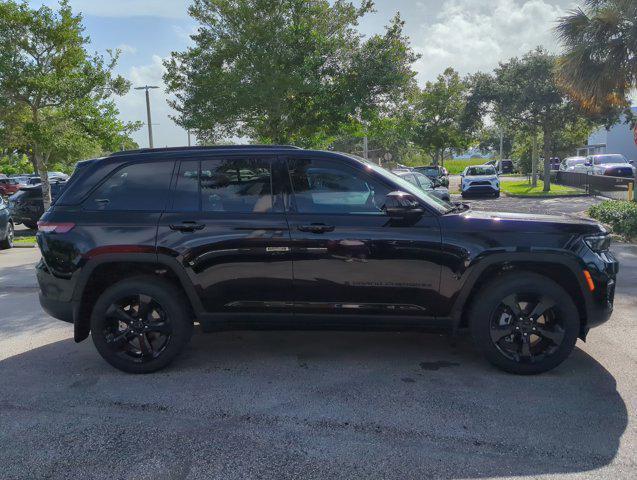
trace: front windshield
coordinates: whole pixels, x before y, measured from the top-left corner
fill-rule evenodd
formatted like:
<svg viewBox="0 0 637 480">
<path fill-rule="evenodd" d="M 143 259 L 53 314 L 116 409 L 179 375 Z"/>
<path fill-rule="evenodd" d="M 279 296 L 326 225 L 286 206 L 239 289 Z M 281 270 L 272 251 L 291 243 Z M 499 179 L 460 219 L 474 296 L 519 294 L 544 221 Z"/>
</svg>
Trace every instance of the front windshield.
<svg viewBox="0 0 637 480">
<path fill-rule="evenodd" d="M 580 158 L 566 159 L 566 163 L 568 167 L 569 166 L 581 165 L 585 163 L 585 158 L 581 157 L 583 158 Z"/>
<path fill-rule="evenodd" d="M 442 214 L 449 212 L 453 207 L 451 204 L 423 190 L 397 175 L 396 175 L 372 162 L 356 155 L 352 154 L 343 154 L 349 157 L 361 162 L 369 169 L 380 175 L 389 181 L 398 185 L 401 191 L 408 193 L 421 200 L 427 205 L 436 211 Z"/>
<path fill-rule="evenodd" d="M 609 164 L 622 163 L 628 163 L 626 159 L 623 155 L 619 154 L 610 154 L 608 155 L 604 155 L 594 156 L 593 159 L 595 165 Z"/>
<path fill-rule="evenodd" d="M 491 175 L 495 175 L 495 171 L 494 167 L 490 166 L 477 166 L 475 167 L 469 167 L 466 172 L 467 177 L 468 176 L 478 176 Z"/>
</svg>

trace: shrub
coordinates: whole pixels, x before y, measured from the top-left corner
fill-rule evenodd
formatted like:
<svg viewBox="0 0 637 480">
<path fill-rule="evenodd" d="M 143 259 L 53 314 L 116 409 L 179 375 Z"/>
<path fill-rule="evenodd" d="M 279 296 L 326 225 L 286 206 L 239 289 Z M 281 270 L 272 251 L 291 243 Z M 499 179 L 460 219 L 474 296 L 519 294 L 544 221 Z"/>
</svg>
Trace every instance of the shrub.
<svg viewBox="0 0 637 480">
<path fill-rule="evenodd" d="M 626 201 L 607 201 L 594 206 L 589 209 L 590 216 L 600 221 L 609 225 L 615 233 L 622 235 L 630 239 L 637 236 L 637 203 Z"/>
</svg>

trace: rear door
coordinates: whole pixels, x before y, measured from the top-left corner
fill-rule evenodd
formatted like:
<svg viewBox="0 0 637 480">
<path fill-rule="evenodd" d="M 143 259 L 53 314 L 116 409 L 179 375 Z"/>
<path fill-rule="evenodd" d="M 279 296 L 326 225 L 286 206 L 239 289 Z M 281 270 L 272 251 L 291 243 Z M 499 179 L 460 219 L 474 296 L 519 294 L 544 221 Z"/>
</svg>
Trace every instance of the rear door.
<svg viewBox="0 0 637 480">
<path fill-rule="evenodd" d="M 173 182 L 170 204 L 160 220 L 157 241 L 159 255 L 176 260 L 186 272 L 198 295 L 203 313 L 219 315 L 247 312 L 260 313 L 292 312 L 292 266 L 289 229 L 284 211 L 281 187 L 282 163 L 273 156 L 251 155 L 220 155 L 181 160 Z"/>
</svg>

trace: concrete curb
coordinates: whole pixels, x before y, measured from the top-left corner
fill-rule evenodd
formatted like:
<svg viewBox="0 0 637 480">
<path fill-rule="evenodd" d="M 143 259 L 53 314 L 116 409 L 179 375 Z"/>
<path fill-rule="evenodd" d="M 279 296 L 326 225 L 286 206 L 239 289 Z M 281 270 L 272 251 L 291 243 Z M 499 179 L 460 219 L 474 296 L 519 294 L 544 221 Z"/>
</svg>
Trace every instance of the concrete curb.
<svg viewBox="0 0 637 480">
<path fill-rule="evenodd" d="M 504 196 L 514 198 L 533 198 L 540 199 L 563 198 L 573 198 L 586 197 L 590 197 L 591 195 L 583 193 L 584 194 L 576 194 L 554 195 L 529 195 L 511 194 L 504 191 L 500 191 Z"/>
<path fill-rule="evenodd" d="M 14 243 L 12 248 L 34 248 L 38 245 L 34 244 L 26 244 Z"/>
</svg>

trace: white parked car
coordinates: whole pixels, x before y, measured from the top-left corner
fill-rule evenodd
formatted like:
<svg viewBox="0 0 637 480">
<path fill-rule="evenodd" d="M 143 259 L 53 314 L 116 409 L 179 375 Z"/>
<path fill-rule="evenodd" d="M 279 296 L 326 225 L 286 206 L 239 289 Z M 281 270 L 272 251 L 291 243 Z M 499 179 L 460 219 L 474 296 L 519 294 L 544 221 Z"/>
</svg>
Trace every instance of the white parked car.
<svg viewBox="0 0 637 480">
<path fill-rule="evenodd" d="M 500 179 L 494 166 L 487 165 L 468 166 L 461 175 L 461 193 L 463 197 L 472 194 L 485 194 L 494 195 L 496 198 L 500 196 Z"/>
<path fill-rule="evenodd" d="M 635 174 L 635 167 L 622 154 L 598 154 L 586 157 L 586 162 L 582 165 L 576 165 L 574 172 L 586 173 L 594 175 L 598 175 L 633 178 Z"/>
</svg>

